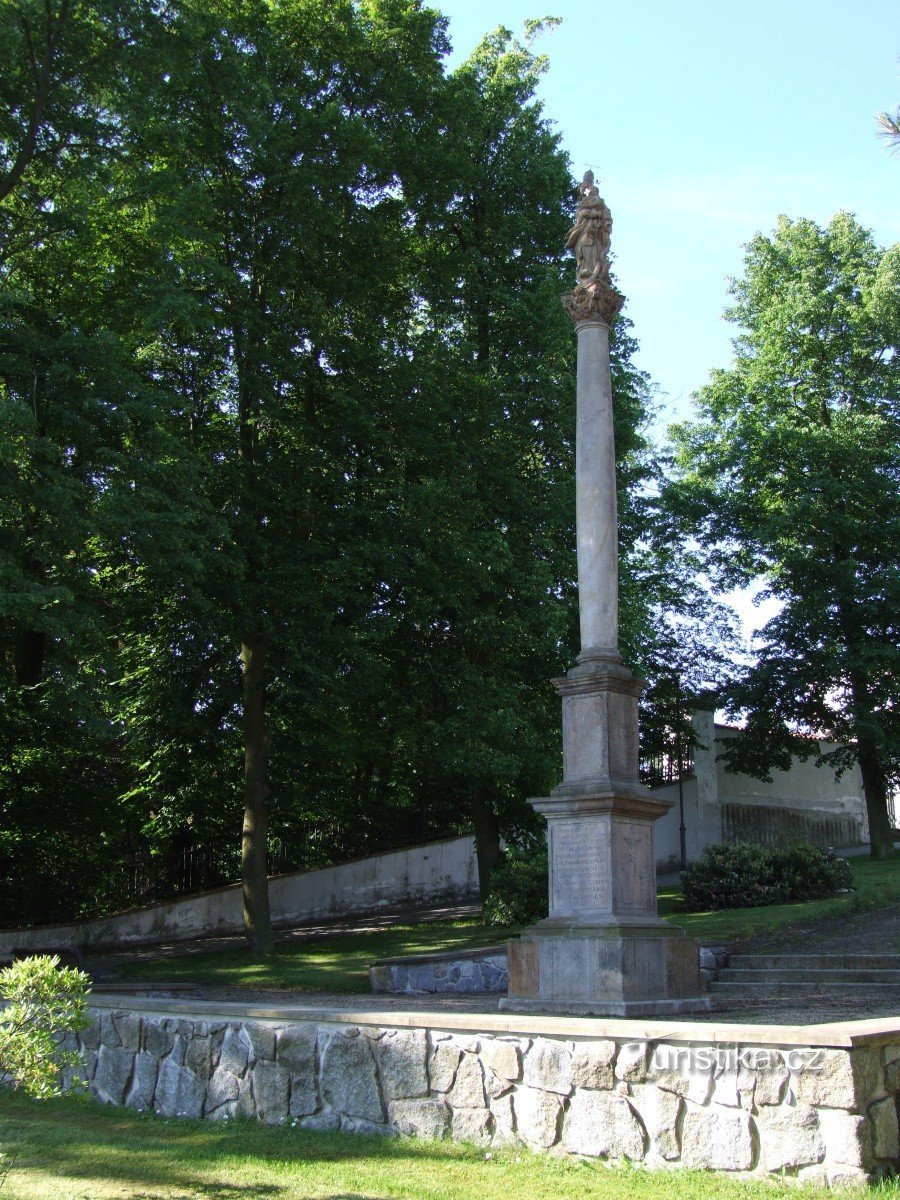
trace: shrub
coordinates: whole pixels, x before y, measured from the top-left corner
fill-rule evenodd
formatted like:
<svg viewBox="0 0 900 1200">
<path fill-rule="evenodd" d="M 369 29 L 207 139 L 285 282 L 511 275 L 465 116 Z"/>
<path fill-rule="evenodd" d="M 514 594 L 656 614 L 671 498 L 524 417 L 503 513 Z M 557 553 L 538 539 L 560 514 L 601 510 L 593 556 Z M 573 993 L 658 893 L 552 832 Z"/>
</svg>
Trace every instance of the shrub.
<svg viewBox="0 0 900 1200">
<path fill-rule="evenodd" d="M 799 902 L 827 897 L 852 887 L 852 877 L 848 863 L 830 850 L 821 850 L 807 844 L 775 849 L 751 843 L 734 842 L 707 847 L 698 861 L 682 872 L 683 904 L 687 911 L 707 911 Z"/>
<path fill-rule="evenodd" d="M 60 1074 L 66 1067 L 75 1067 L 78 1057 L 76 1053 L 65 1048 L 68 1037 L 87 1025 L 87 1000 L 89 977 L 83 972 L 70 968 L 60 968 L 58 957 L 36 956 L 18 961 L 0 971 L 0 998 L 7 1003 L 0 1011 L 0 1076 L 5 1076 L 5 1081 L 33 1097 L 42 1098 L 60 1094 Z"/>
<path fill-rule="evenodd" d="M 501 927 L 532 923 L 546 918 L 548 911 L 548 858 L 545 838 L 534 837 L 520 846 L 507 846 L 491 872 L 491 889 L 484 906 L 484 916 L 487 923 Z"/>
</svg>

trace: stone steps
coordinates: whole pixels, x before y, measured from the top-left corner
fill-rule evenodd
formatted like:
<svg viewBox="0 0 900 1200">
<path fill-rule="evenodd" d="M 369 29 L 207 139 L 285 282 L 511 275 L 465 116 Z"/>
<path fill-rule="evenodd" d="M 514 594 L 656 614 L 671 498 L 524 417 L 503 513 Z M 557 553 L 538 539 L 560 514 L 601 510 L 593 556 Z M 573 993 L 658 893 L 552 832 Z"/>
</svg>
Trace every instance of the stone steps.
<svg viewBox="0 0 900 1200">
<path fill-rule="evenodd" d="M 900 954 L 770 954 L 766 955 L 737 953 L 729 956 L 728 963 L 729 967 L 748 969 L 875 969 L 900 970 Z"/>
<path fill-rule="evenodd" d="M 883 996 L 896 995 L 900 1002 L 900 955 L 858 954 L 814 955 L 792 954 L 748 955 L 735 954 L 709 985 L 710 992 L 718 995 L 741 993 L 760 995 L 818 994 L 834 996 L 868 994 Z"/>
<path fill-rule="evenodd" d="M 900 970 L 882 969 L 812 969 L 808 968 L 794 969 L 781 969 L 773 968 L 761 969 L 729 968 L 722 972 L 721 978 L 737 982 L 775 982 L 798 983 L 807 980 L 818 983 L 878 983 L 891 984 L 900 987 Z"/>
<path fill-rule="evenodd" d="M 794 982 L 734 981 L 726 978 L 713 981 L 708 985 L 712 994 L 724 994 L 751 993 L 763 995 L 781 996 L 793 994 L 846 995 L 873 995 L 890 996 L 896 994 L 900 1000 L 900 986 L 893 983 L 860 983 L 856 982 L 838 983 L 827 981 L 818 982 L 810 979 Z"/>
</svg>

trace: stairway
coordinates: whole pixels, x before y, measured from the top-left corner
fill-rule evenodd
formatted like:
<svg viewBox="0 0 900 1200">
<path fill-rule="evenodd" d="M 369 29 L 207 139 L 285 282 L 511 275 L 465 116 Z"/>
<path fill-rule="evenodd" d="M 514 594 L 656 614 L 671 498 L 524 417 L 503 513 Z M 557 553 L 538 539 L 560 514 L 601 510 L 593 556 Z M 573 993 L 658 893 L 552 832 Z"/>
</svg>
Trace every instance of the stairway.
<svg viewBox="0 0 900 1200">
<path fill-rule="evenodd" d="M 718 978 L 708 984 L 711 994 L 724 996 L 729 994 L 766 995 L 812 994 L 822 996 L 837 996 L 868 994 L 886 997 L 896 996 L 900 1007 L 900 954 L 731 954 L 726 967 L 720 969 Z"/>
</svg>

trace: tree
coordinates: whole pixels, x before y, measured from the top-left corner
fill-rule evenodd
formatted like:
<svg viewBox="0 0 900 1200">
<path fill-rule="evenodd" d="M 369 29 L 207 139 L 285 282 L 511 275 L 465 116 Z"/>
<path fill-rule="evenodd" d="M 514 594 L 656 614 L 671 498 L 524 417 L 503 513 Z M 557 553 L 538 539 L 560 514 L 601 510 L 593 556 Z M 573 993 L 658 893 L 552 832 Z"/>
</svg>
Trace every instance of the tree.
<svg viewBox="0 0 900 1200">
<path fill-rule="evenodd" d="M 792 754 L 808 756 L 818 751 L 817 736 L 844 743 L 826 758 L 839 770 L 858 762 L 863 781 L 873 857 L 893 853 L 887 806 L 888 782 L 898 763 L 900 729 L 894 691 L 900 659 L 900 584 L 896 555 L 900 522 L 900 353 L 900 246 L 883 251 L 850 214 L 841 213 L 823 230 L 810 221 L 781 218 L 772 237 L 758 236 L 749 244 L 743 277 L 733 285 L 734 305 L 726 315 L 741 327 L 732 368 L 716 372 L 698 397 L 698 418 L 675 429 L 679 476 L 668 497 L 674 509 L 693 522 L 715 578 L 728 588 L 762 575 L 766 594 L 780 601 L 781 611 L 762 629 L 763 649 L 731 693 L 730 708 L 747 714 L 746 730 L 734 744 L 733 765 L 763 776 L 771 766 L 786 767 Z"/>
<path fill-rule="evenodd" d="M 885 137 L 893 148 L 900 146 L 900 107 L 893 113 L 883 111 L 876 115 L 880 134 Z"/>
</svg>

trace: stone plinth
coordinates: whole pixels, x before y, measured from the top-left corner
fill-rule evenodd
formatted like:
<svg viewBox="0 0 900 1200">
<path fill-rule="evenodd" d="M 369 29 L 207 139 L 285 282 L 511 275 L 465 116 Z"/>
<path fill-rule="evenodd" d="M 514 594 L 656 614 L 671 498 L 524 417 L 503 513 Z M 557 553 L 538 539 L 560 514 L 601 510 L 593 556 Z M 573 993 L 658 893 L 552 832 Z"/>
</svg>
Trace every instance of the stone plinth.
<svg viewBox="0 0 900 1200">
<path fill-rule="evenodd" d="M 510 1011 L 641 1017 L 705 1011 L 711 1005 L 701 983 L 698 944 L 657 916 L 653 822 L 670 808 L 641 785 L 638 774 L 638 701 L 643 685 L 621 663 L 617 655 L 583 654 L 578 665 L 555 683 L 563 706 L 564 780 L 549 796 L 529 801 L 547 820 L 549 878 L 549 916 L 509 943 L 509 996 L 500 1005 Z"/>
</svg>

